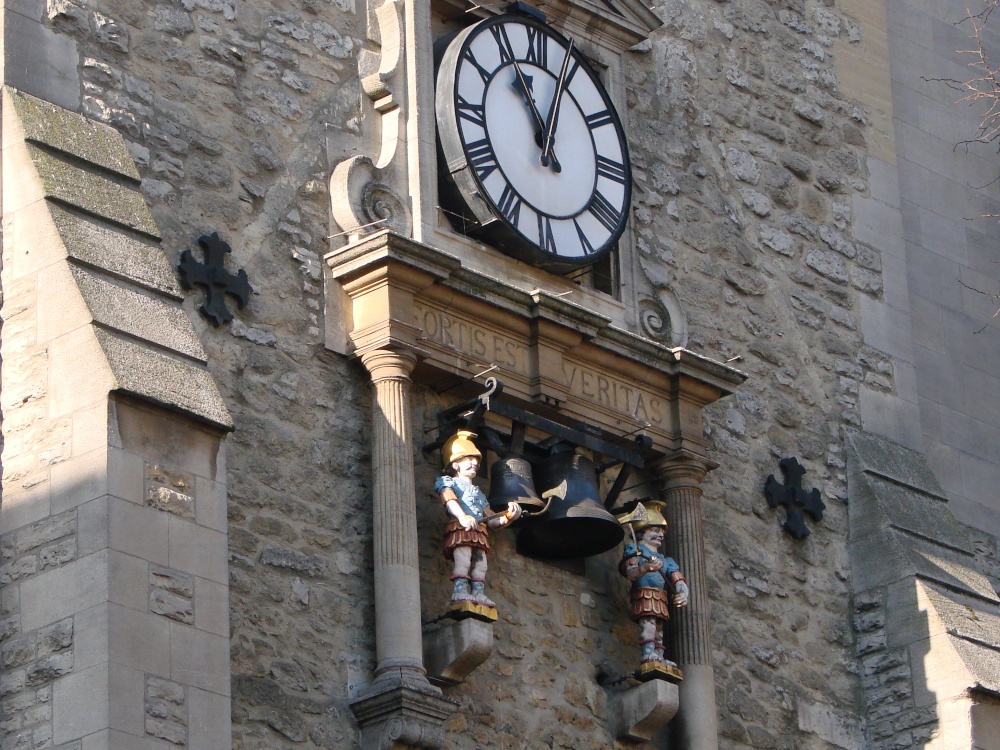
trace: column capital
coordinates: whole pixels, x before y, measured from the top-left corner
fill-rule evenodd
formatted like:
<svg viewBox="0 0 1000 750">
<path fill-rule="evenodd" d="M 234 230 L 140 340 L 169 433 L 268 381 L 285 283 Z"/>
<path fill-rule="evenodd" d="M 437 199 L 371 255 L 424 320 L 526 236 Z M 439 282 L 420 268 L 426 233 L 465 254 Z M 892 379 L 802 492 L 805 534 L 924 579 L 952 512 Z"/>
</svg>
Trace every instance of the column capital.
<svg viewBox="0 0 1000 750">
<path fill-rule="evenodd" d="M 663 457 L 647 464 L 646 468 L 654 474 L 665 491 L 690 489 L 700 491 L 701 484 L 708 471 L 716 467 L 714 463 L 705 458 L 683 453 L 678 453 Z"/>
<path fill-rule="evenodd" d="M 363 352 L 359 357 L 371 376 L 373 382 L 394 379 L 408 380 L 417 362 L 416 354 L 405 350 L 383 349 L 377 349 Z"/>
</svg>

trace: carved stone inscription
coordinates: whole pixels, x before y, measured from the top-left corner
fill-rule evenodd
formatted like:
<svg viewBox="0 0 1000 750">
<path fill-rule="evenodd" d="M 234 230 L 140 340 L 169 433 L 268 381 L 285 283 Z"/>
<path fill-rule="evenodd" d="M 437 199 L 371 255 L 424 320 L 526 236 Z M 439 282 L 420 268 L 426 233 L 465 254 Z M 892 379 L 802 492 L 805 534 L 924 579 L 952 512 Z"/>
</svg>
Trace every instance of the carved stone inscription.
<svg viewBox="0 0 1000 750">
<path fill-rule="evenodd" d="M 466 355 L 487 365 L 496 365 L 505 370 L 525 376 L 529 374 L 529 360 L 527 347 L 509 336 L 459 317 L 452 313 L 415 303 L 414 308 L 416 325 L 421 328 L 426 339 Z"/>
<path fill-rule="evenodd" d="M 571 394 L 623 414 L 627 414 L 640 421 L 649 423 L 656 426 L 666 426 L 668 418 L 665 401 L 662 397 L 636 387 L 624 381 L 587 367 L 571 362 L 564 361 L 562 366 L 564 380 Z"/>
</svg>

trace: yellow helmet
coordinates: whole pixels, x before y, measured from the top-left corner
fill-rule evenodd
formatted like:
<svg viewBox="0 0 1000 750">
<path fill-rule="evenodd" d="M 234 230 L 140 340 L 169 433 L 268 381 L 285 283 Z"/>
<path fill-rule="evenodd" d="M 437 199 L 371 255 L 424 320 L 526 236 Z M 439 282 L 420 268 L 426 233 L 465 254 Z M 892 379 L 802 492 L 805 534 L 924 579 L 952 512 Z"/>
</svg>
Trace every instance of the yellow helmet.
<svg viewBox="0 0 1000 750">
<path fill-rule="evenodd" d="M 649 527 L 656 526 L 667 528 L 668 524 L 664 515 L 665 503 L 658 500 L 648 500 L 644 503 L 642 503 L 637 507 L 644 507 L 644 513 L 636 514 L 636 518 L 625 521 L 631 524 L 633 531 L 637 534 Z"/>
<path fill-rule="evenodd" d="M 482 461 L 482 454 L 472 441 L 478 436 L 474 433 L 467 430 L 459 430 L 456 434 L 449 438 L 445 443 L 442 449 L 442 455 L 445 470 L 450 468 L 452 464 L 462 458 L 472 456 Z"/>
</svg>

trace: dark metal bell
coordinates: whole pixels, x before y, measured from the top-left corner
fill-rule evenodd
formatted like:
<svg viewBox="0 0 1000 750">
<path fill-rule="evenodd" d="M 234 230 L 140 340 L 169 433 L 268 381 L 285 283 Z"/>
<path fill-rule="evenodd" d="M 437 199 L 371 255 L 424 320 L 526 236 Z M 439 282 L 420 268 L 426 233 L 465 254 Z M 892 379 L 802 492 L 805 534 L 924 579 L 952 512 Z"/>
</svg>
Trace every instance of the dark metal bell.
<svg viewBox="0 0 1000 750">
<path fill-rule="evenodd" d="M 490 488 L 488 497 L 491 508 L 495 511 L 505 511 L 509 502 L 518 502 L 524 511 L 536 512 L 542 509 L 544 503 L 537 494 L 533 480 L 531 464 L 521 456 L 509 455 L 498 460 L 490 468 Z"/>
<path fill-rule="evenodd" d="M 518 540 L 518 548 L 524 553 L 535 557 L 553 559 L 569 559 L 596 555 L 616 547 L 624 537 L 624 530 L 614 516 L 605 509 L 599 498 L 596 470 L 593 463 L 584 456 L 574 451 L 565 451 L 554 455 L 537 467 L 538 487 L 543 488 L 542 498 L 549 501 L 546 511 L 529 520 L 521 530 Z"/>
</svg>

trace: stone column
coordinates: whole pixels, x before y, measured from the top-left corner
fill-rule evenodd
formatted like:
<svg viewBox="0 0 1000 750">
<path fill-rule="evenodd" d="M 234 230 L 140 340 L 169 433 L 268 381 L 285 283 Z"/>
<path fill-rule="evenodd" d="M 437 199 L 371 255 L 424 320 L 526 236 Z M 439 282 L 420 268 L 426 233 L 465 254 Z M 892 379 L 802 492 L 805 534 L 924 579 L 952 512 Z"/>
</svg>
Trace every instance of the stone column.
<svg viewBox="0 0 1000 750">
<path fill-rule="evenodd" d="M 376 617 L 376 680 L 388 676 L 406 682 L 413 680 L 427 684 L 422 659 L 421 617 L 419 591 L 419 568 L 417 544 L 413 451 L 410 420 L 410 374 L 417 361 L 411 353 L 380 349 L 362 355 L 362 362 L 371 375 L 374 394 L 372 441 L 373 489 L 374 586 Z"/>
<path fill-rule="evenodd" d="M 374 393 L 373 426 L 372 430 L 374 575 L 376 646 L 375 680 L 351 706 L 362 729 L 362 749 L 369 750 L 403 747 L 436 748 L 444 744 L 443 722 L 458 706 L 428 682 L 422 660 L 422 643 L 413 452 L 410 418 L 410 374 L 417 361 L 413 353 L 379 348 L 362 354 L 360 359 L 371 375 Z"/>
<path fill-rule="evenodd" d="M 675 559 L 689 583 L 690 598 L 688 607 L 676 611 L 669 628 L 668 657 L 676 662 L 685 674 L 680 686 L 680 711 L 670 727 L 674 745 L 681 750 L 717 750 L 718 745 L 714 671 L 712 660 L 710 606 L 707 590 L 702 522 L 701 483 L 709 468 L 704 461 L 691 457 L 682 456 L 664 459 L 651 467 L 661 482 L 662 499 L 666 502 L 668 526 L 665 548 L 667 554 Z"/>
</svg>

